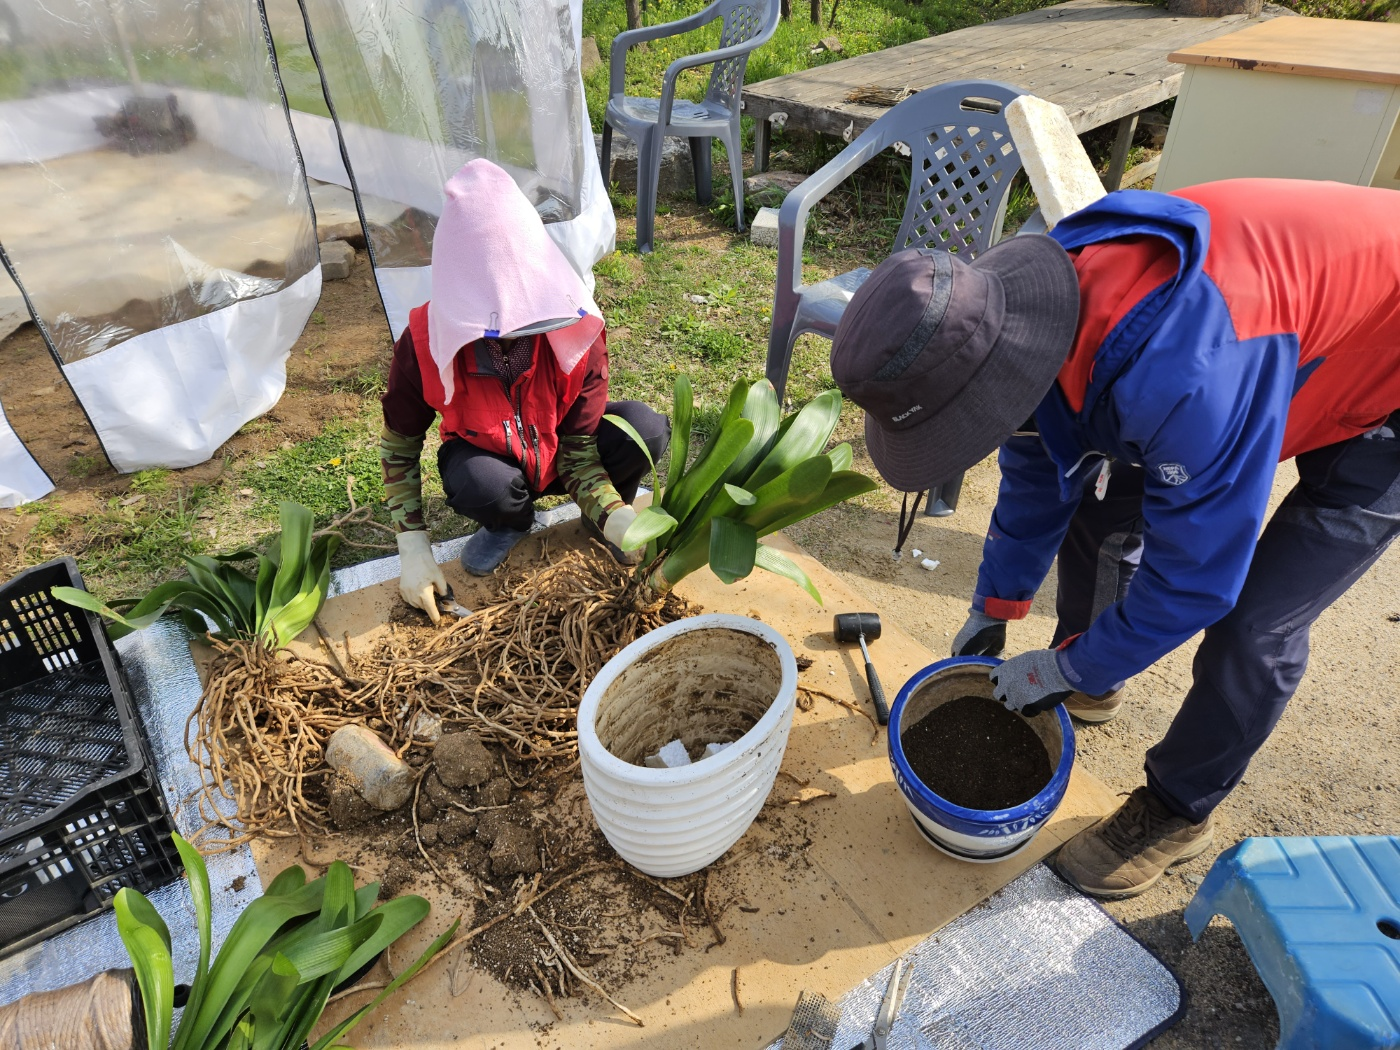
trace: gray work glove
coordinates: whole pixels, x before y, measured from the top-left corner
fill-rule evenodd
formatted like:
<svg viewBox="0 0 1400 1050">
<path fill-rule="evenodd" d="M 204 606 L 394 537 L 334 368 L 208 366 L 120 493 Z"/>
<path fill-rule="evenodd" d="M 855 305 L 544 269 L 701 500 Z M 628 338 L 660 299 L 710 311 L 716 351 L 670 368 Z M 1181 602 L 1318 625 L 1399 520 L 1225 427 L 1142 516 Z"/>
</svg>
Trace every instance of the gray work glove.
<svg viewBox="0 0 1400 1050">
<path fill-rule="evenodd" d="M 1007 660 L 988 673 L 994 684 L 993 697 L 1002 701 L 1008 710 L 1030 716 L 1049 710 L 1062 703 L 1075 690 L 1064 674 L 1061 651 L 1044 649 L 1030 651 Z"/>
<path fill-rule="evenodd" d="M 1004 650 L 1006 639 L 1006 621 L 988 615 L 972 608 L 968 619 L 955 637 L 952 646 L 953 657 L 977 655 L 999 657 Z"/>
</svg>

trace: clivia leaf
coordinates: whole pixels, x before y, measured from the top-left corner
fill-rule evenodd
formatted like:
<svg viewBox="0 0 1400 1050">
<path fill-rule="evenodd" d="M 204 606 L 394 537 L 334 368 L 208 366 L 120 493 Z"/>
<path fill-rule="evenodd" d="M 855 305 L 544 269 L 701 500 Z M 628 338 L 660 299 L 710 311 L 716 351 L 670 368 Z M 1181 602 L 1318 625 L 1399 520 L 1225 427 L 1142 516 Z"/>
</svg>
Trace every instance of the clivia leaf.
<svg viewBox="0 0 1400 1050">
<path fill-rule="evenodd" d="M 665 491 L 669 491 L 683 476 L 688 456 L 693 414 L 693 390 L 688 376 L 681 374 L 675 379 L 668 469 L 665 484 Z M 658 493 L 655 500 L 660 503 L 664 493 Z"/>
<path fill-rule="evenodd" d="M 630 423 L 626 419 L 619 415 L 608 413 L 602 418 L 624 432 L 643 453 L 651 468 L 653 479 L 653 490 L 658 486 L 656 464 L 647 443 Z"/>
<path fill-rule="evenodd" d="M 750 492 L 733 484 L 725 483 L 724 490 L 736 506 L 752 506 L 755 502 L 755 496 Z"/>
<path fill-rule="evenodd" d="M 757 567 L 784 577 L 797 583 L 820 605 L 824 603 L 816 587 L 803 569 L 785 555 L 771 547 L 759 544 L 754 561 Z"/>
<path fill-rule="evenodd" d="M 149 1047 L 167 1046 L 174 1007 L 174 979 L 168 928 L 148 900 L 138 892 L 124 887 L 118 891 L 113 903 L 119 935 L 130 958 L 141 996 L 146 1022 L 146 1042 Z"/>
<path fill-rule="evenodd" d="M 637 517 L 628 527 L 622 538 L 621 549 L 625 551 L 637 550 L 652 541 L 660 538 L 676 528 L 678 522 L 663 510 L 656 506 L 649 506 L 638 513 Z"/>
<path fill-rule="evenodd" d="M 728 585 L 748 576 L 754 568 L 757 545 L 757 534 L 751 525 L 729 518 L 718 517 L 711 520 L 709 563 L 712 570 L 721 581 Z"/>
</svg>

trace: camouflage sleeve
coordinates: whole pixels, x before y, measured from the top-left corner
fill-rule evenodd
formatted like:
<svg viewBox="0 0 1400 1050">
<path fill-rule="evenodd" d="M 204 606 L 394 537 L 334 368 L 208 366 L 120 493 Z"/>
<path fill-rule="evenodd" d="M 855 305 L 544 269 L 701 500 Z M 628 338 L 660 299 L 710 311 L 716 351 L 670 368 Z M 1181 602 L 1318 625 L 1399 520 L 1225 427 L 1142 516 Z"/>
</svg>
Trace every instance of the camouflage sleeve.
<svg viewBox="0 0 1400 1050">
<path fill-rule="evenodd" d="M 557 464 L 558 474 L 564 486 L 579 507 L 582 514 L 601 528 L 609 514 L 622 507 L 624 503 L 604 468 L 598 449 L 596 435 L 561 435 Z"/>
<path fill-rule="evenodd" d="M 386 503 L 396 532 L 422 530 L 426 528 L 423 513 L 421 470 L 421 456 L 426 435 L 411 437 L 398 434 L 386 426 L 382 428 L 379 447 Z"/>
</svg>

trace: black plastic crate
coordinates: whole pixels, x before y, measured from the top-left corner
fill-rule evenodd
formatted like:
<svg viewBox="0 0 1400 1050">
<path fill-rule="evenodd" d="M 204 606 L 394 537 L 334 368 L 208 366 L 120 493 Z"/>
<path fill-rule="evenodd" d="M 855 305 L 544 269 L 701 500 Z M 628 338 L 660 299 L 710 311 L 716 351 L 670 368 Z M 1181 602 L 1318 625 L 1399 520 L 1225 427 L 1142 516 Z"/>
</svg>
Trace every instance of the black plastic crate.
<svg viewBox="0 0 1400 1050">
<path fill-rule="evenodd" d="M 83 587 L 75 562 L 67 557 L 30 569 L 0 588 L 0 957 L 31 944 L 106 909 L 122 885 L 147 892 L 176 878 L 182 869 L 170 835 L 174 830 L 120 662 L 97 616 L 54 600 L 48 591 L 54 586 Z"/>
</svg>

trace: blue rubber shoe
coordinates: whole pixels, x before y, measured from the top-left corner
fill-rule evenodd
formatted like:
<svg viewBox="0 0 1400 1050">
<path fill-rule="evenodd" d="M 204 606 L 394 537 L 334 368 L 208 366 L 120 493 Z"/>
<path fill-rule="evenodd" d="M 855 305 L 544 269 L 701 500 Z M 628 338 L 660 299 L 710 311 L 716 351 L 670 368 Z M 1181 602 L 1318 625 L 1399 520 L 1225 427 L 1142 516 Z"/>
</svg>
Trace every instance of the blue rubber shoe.
<svg viewBox="0 0 1400 1050">
<path fill-rule="evenodd" d="M 529 531 L 504 528 L 493 530 L 482 527 L 468 538 L 459 559 L 463 568 L 474 576 L 490 576 L 504 561 L 512 549 L 529 535 Z"/>
</svg>

